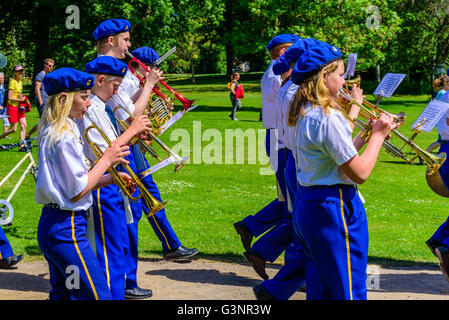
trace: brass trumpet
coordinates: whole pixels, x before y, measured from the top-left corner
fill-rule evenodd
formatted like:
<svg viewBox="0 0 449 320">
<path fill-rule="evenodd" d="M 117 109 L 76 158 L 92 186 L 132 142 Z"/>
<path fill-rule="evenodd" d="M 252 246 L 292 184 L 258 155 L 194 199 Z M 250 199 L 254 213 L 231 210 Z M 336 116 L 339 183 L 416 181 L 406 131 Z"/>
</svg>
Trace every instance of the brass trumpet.
<svg viewBox="0 0 449 320">
<path fill-rule="evenodd" d="M 174 173 L 181 169 L 184 165 L 188 158 L 181 157 L 175 153 L 168 147 L 158 138 L 156 136 L 153 132 L 149 131 L 147 132 L 151 139 L 157 142 L 163 150 L 167 153 L 168 157 L 173 156 L 174 160 L 175 168 Z M 138 138 L 136 138 L 139 143 L 154 157 L 160 162 L 163 161 L 157 155 L 153 147 L 143 140 Z M 115 113 L 120 108 L 124 110 L 133 121 L 136 117 L 125 107 L 119 104 L 113 111 Z M 126 121 L 117 119 L 119 123 L 123 130 L 127 130 L 129 126 Z M 141 175 L 145 176 L 145 170 Z"/>
<path fill-rule="evenodd" d="M 136 184 L 140 191 L 140 196 L 133 197 L 131 193 L 127 187 L 126 183 L 120 176 L 117 169 L 111 166 L 108 170 L 115 183 L 130 199 L 134 201 L 142 198 L 147 203 L 149 210 L 148 216 L 152 216 L 159 211 L 164 208 L 166 202 L 161 202 L 154 198 L 151 194 L 145 187 L 138 177 L 133 171 L 127 164 L 123 164 L 123 166 L 132 179 Z M 109 146 L 111 146 L 111 141 L 101 128 L 92 120 L 88 113 L 86 113 L 87 118 L 91 121 L 92 125 L 87 128 L 84 133 L 85 139 L 94 153 L 97 158 L 97 160 L 103 156 L 103 152 L 98 145 L 90 140 L 88 136 L 88 132 L 93 129 L 96 129 L 100 134 L 107 144 Z"/>
<path fill-rule="evenodd" d="M 397 115 L 393 115 L 364 100 L 362 104 L 357 102 L 349 96 L 348 92 L 344 89 L 341 89 L 337 102 L 344 110 L 347 114 L 351 105 L 355 104 L 360 107 L 359 117 L 351 121 L 363 132 L 361 136 L 365 141 L 369 139 L 372 129 L 369 123 L 370 118 L 378 119 L 380 113 L 385 113 L 393 116 L 395 122 L 402 124 L 405 118 L 405 114 L 401 113 Z M 407 145 L 414 151 L 415 151 L 417 156 L 423 160 L 427 167 L 426 175 L 431 175 L 437 172 L 446 159 L 446 154 L 440 154 L 436 156 L 428 152 L 413 142 L 413 139 L 417 136 L 416 132 L 410 139 L 401 134 L 397 129 L 390 131 L 397 137 L 404 142 L 404 146 Z M 396 146 L 389 140 L 385 140 L 383 146 L 389 153 L 408 162 L 410 161 L 401 149 Z"/>
</svg>

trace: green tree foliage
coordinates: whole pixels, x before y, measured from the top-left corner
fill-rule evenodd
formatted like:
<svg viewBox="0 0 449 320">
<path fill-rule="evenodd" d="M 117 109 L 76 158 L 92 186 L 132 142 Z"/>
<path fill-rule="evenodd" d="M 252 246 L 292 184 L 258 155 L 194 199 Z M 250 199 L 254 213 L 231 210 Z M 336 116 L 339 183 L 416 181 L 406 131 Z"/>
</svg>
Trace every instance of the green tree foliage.
<svg viewBox="0 0 449 320">
<path fill-rule="evenodd" d="M 142 46 L 151 46 L 161 55 L 175 45 L 178 49 L 161 67 L 165 72 L 190 73 L 231 72 L 234 61 L 249 61 L 251 71 L 263 71 L 269 62 L 266 46 L 273 37 L 281 33 L 295 33 L 304 38 L 310 37 L 331 43 L 341 48 L 345 54 L 358 53 L 357 72 L 373 73 L 376 66 L 381 66 L 383 72 L 404 72 L 417 78 L 430 74 L 434 65 L 447 62 L 449 51 L 449 0 L 334 0 L 330 1 L 318 0 L 305 1 L 289 0 L 251 0 L 243 1 L 221 0 L 111 0 L 107 1 L 93 0 L 25 0 L 0 2 L 0 51 L 7 56 L 9 63 L 8 68 L 4 70 L 8 73 L 11 66 L 19 62 L 25 65 L 28 75 L 35 75 L 42 67 L 42 59 L 50 57 L 56 61 L 56 67 L 68 66 L 83 69 L 86 62 L 95 57 L 96 49 L 92 33 L 98 24 L 109 18 L 125 18 L 132 23 L 131 35 L 132 49 Z M 76 12 L 67 11 L 69 6 L 76 6 L 79 11 L 79 28 L 66 27 Z"/>
</svg>

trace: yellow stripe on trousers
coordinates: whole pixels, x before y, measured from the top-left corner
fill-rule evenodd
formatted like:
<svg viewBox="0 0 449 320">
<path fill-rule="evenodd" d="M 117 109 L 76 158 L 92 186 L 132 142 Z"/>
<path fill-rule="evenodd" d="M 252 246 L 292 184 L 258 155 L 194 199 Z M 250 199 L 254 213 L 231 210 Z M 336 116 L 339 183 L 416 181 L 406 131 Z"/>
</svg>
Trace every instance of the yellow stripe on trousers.
<svg viewBox="0 0 449 320">
<path fill-rule="evenodd" d="M 159 226 L 154 216 L 155 215 L 150 216 L 153 218 L 154 222 L 156 225 L 158 229 L 163 236 L 165 240 L 167 246 L 170 251 L 171 249 L 171 248 L 169 244 L 167 239 Z M 143 198 L 146 204 L 147 204 L 147 208 L 151 208 L 150 207 L 148 204 L 148 203 L 143 197 L 142 200 Z M 147 217 L 148 219 L 148 214 Z"/>
<path fill-rule="evenodd" d="M 76 212 L 72 211 L 71 223 L 72 231 L 72 239 L 74 242 L 75 247 L 81 261 L 83 265 L 84 269 L 86 273 L 90 284 L 94 295 L 96 300 L 98 300 L 98 296 L 88 270 L 84 260 L 81 253 L 76 239 L 75 232 L 74 219 L 75 213 Z"/>
<path fill-rule="evenodd" d="M 107 283 L 110 290 L 110 276 L 108 262 L 107 250 L 106 245 L 104 229 L 104 225 L 103 220 L 101 206 L 100 193 L 100 189 L 101 188 L 97 189 L 97 196 L 99 213 L 100 221 L 101 234 L 103 246 L 103 249 L 105 264 L 106 273 Z"/>
<path fill-rule="evenodd" d="M 339 189 L 340 194 L 341 210 L 341 214 L 344 226 L 345 232 L 346 245 L 347 255 L 348 272 L 349 284 L 350 296 L 350 300 L 353 300 L 352 288 L 352 284 L 351 267 L 350 252 L 349 235 L 348 230 L 344 216 L 344 205 L 342 191 L 343 190 Z"/>
</svg>

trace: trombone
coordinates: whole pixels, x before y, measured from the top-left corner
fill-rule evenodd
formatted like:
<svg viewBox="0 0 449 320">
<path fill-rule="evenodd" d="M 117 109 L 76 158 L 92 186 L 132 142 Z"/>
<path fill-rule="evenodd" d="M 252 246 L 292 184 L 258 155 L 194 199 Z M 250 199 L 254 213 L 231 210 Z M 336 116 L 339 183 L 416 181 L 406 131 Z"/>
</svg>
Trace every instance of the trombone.
<svg viewBox="0 0 449 320">
<path fill-rule="evenodd" d="M 346 89 L 341 89 L 337 102 L 344 110 L 347 114 L 351 105 L 355 104 L 360 107 L 359 116 L 363 118 L 364 120 L 358 118 L 349 120 L 363 132 L 361 138 L 367 141 L 370 137 L 372 128 L 368 121 L 371 118 L 378 119 L 381 113 L 392 115 L 396 123 L 402 124 L 405 118 L 405 114 L 401 113 L 397 115 L 393 115 L 364 100 L 362 104 L 358 103 L 351 97 L 350 97 Z M 417 131 L 410 139 L 402 135 L 397 129 L 390 131 L 401 140 L 413 150 L 419 158 L 423 160 L 427 167 L 426 174 L 428 175 L 432 175 L 437 172 L 446 159 L 446 154 L 443 153 L 436 156 L 427 151 L 416 144 L 412 141 L 417 136 Z M 387 151 L 387 152 L 408 162 L 410 161 L 401 149 L 396 146 L 389 140 L 385 140 L 383 146 Z"/>
<path fill-rule="evenodd" d="M 174 173 L 180 170 L 188 160 L 188 157 L 181 157 L 174 152 L 168 147 L 158 138 L 156 136 L 151 130 L 147 132 L 151 139 L 157 142 L 163 150 L 167 153 L 168 157 L 173 157 L 175 166 Z M 164 161 L 157 156 L 157 155 L 153 147 L 147 142 L 139 138 L 136 138 L 139 143 L 155 158 L 160 162 Z M 113 110 L 114 114 L 120 108 L 125 111 L 133 121 L 136 117 L 125 107 L 118 103 L 118 106 Z M 127 130 L 129 126 L 125 120 L 121 120 L 116 117 L 118 123 L 119 123 L 123 130 Z M 151 174 L 150 169 L 145 171 L 140 174 L 144 177 Z"/>
<path fill-rule="evenodd" d="M 152 216 L 159 211 L 165 207 L 166 202 L 161 202 L 154 198 L 151 194 L 145 187 L 139 178 L 127 164 L 122 164 L 126 171 L 131 177 L 136 184 L 140 191 L 140 195 L 134 197 L 131 193 L 126 184 L 126 183 L 120 176 L 117 169 L 112 166 L 108 169 L 108 171 L 117 185 L 130 199 L 134 201 L 142 198 L 147 203 L 149 210 L 148 217 Z M 96 129 L 100 134 L 107 144 L 109 146 L 111 146 L 111 141 L 101 128 L 92 120 L 88 113 L 86 113 L 87 118 L 91 121 L 92 125 L 86 128 L 84 134 L 86 142 L 87 142 L 97 158 L 96 162 L 103 154 L 103 152 L 98 145 L 90 140 L 88 136 L 88 132 L 93 129 Z"/>
</svg>

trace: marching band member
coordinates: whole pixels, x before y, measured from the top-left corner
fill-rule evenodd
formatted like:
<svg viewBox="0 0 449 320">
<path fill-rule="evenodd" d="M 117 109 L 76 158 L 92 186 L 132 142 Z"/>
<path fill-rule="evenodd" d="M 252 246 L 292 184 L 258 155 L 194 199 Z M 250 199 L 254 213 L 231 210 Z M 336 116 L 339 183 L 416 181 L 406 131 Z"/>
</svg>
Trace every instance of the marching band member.
<svg viewBox="0 0 449 320">
<path fill-rule="evenodd" d="M 449 217 L 426 242 L 426 244 L 431 251 L 438 259 L 440 268 L 446 280 L 449 281 Z M 439 149 L 438 154 L 443 152 L 449 155 L 449 112 L 441 119 L 437 125 L 438 133 L 438 141 Z M 449 69 L 447 74 L 435 80 L 435 84 L 442 89 L 438 91 L 436 98 L 434 99 L 439 99 L 449 88 Z M 438 170 L 443 182 L 445 186 L 449 189 L 449 164 L 447 159 Z"/>
<path fill-rule="evenodd" d="M 281 221 L 286 213 L 286 192 L 284 176 L 284 171 L 286 159 L 286 153 L 282 151 L 277 153 L 276 139 L 277 133 L 274 114 L 275 112 L 275 100 L 282 81 L 279 75 L 274 75 L 272 68 L 276 60 L 283 55 L 286 49 L 301 38 L 293 34 L 282 34 L 273 38 L 268 44 L 267 49 L 270 55 L 271 62 L 261 80 L 262 104 L 263 126 L 267 131 L 266 138 L 266 150 L 270 160 L 271 166 L 276 173 L 276 179 L 278 190 L 278 198 L 274 200 L 264 208 L 254 215 L 248 216 L 242 220 L 234 223 L 234 227 L 241 238 L 242 244 L 246 251 L 244 253 L 245 258 L 252 266 L 258 275 L 264 279 L 268 278 L 265 269 L 267 257 L 270 255 L 270 248 L 260 246 L 257 251 L 251 247 L 252 238 L 259 236 Z"/>
<path fill-rule="evenodd" d="M 129 249 L 129 245 L 127 236 L 125 196 L 117 185 L 109 185 L 96 190 L 93 195 L 94 201 L 93 211 L 96 239 L 97 257 L 105 273 L 113 298 L 117 300 L 123 300 L 126 275 L 126 264 L 123 258 Z M 142 132 L 149 129 L 150 121 L 147 116 L 137 117 L 125 133 L 119 136 L 115 119 L 107 102 L 109 98 L 115 94 L 127 70 L 126 64 L 110 56 L 99 56 L 85 65 L 86 71 L 95 76 L 94 84 L 90 98 L 92 105 L 87 116 L 76 123 L 82 133 L 94 122 L 113 144 L 128 144 L 133 137 Z M 104 150 L 109 146 L 98 130 L 93 129 L 88 132 L 89 140 L 99 146 L 100 150 Z M 95 162 L 96 156 L 86 140 L 84 146 L 84 153 L 91 162 Z M 131 167 L 133 164 L 131 152 L 126 159 Z"/>
<path fill-rule="evenodd" d="M 126 57 L 125 52 L 131 47 L 130 38 L 130 32 L 131 24 L 128 20 L 122 19 L 110 19 L 103 22 L 94 30 L 93 35 L 97 45 L 98 56 L 110 56 L 118 59 L 122 59 Z M 151 73 L 145 73 L 145 77 L 146 81 L 139 98 L 134 101 L 128 100 L 124 102 L 138 110 L 145 110 L 149 98 L 154 85 L 160 78 L 161 74 L 158 70 Z M 143 289 L 136 286 L 128 286 L 130 279 L 134 279 L 137 267 L 130 267 L 130 263 L 125 263 L 126 269 L 125 298 L 131 299 L 138 298 L 145 298 L 153 296 L 151 289 Z M 142 207 L 142 201 L 139 200 L 134 202 L 130 202 L 132 212 L 139 211 L 138 207 Z M 138 256 L 133 247 L 129 247 L 131 242 L 127 241 L 128 245 L 127 255 Z M 116 107 L 112 101 L 108 101 L 108 105 L 112 108 Z M 128 229 L 132 223 L 127 224 Z M 134 168 L 134 156 L 132 160 Z M 125 77 L 128 73 L 127 70 Z"/>
<path fill-rule="evenodd" d="M 285 264 L 277 274 L 271 279 L 267 279 L 253 288 L 255 294 L 257 298 L 263 300 L 268 299 L 285 300 L 290 298 L 305 282 L 305 254 L 300 244 L 294 241 L 294 233 L 291 222 L 291 213 L 296 193 L 297 187 L 295 161 L 292 152 L 292 141 L 294 128 L 287 125 L 288 113 L 289 105 L 299 87 L 291 81 L 290 76 L 293 66 L 301 55 L 309 48 L 320 43 L 320 41 L 311 38 L 299 40 L 289 47 L 286 51 L 273 65 L 273 74 L 280 75 L 284 83 L 279 90 L 276 100 L 275 113 L 276 127 L 278 130 L 278 144 L 280 149 L 285 148 L 287 155 L 287 161 L 284 172 L 287 192 L 288 214 L 274 227 L 262 236 L 259 240 L 254 243 L 253 248 L 258 251 L 257 246 L 265 246 L 269 247 L 270 256 L 267 260 L 274 262 L 285 249 Z"/>
<path fill-rule="evenodd" d="M 292 72 L 292 81 L 300 86 L 290 107 L 288 123 L 291 127 L 296 124 L 293 153 L 296 161 L 297 177 L 299 184 L 292 215 L 293 228 L 300 239 L 312 264 L 307 264 L 307 299 L 366 299 L 366 276 L 368 245 L 368 231 L 365 211 L 361 200 L 357 192 L 357 183 L 363 183 L 369 176 L 375 164 L 384 140 L 396 126 L 392 116 L 383 113 L 372 124 L 372 134 L 364 152 L 359 156 L 357 151 L 363 144 L 359 136 L 352 139 L 352 129 L 347 119 L 336 102 L 340 91 L 345 82 L 343 56 L 338 48 L 323 43 L 310 49 L 299 58 Z M 354 101 L 363 102 L 362 90 L 356 86 L 352 93 Z M 321 283 L 323 289 L 317 288 L 316 283 Z M 352 111 L 358 107 L 354 105 Z"/>
<path fill-rule="evenodd" d="M 112 184 L 111 175 L 102 175 L 110 166 L 119 162 L 127 162 L 123 159 L 129 152 L 127 146 L 114 145 L 107 149 L 92 169 L 87 166 L 83 153 L 81 134 L 73 120 L 82 118 L 90 105 L 89 93 L 94 83 L 94 77 L 86 73 L 70 68 L 61 68 L 47 75 L 43 81 L 46 91 L 50 97 L 40 122 L 38 130 L 38 138 L 39 150 L 38 154 L 39 164 L 35 195 L 36 202 L 44 205 L 38 227 L 37 236 L 39 246 L 49 264 L 51 289 L 49 299 L 108 299 L 112 298 L 104 273 L 86 237 L 88 210 L 93 204 L 91 190 Z M 79 288 L 70 289 L 66 287 L 66 278 L 74 272 L 73 266 L 77 267 L 80 278 Z"/>
<path fill-rule="evenodd" d="M 156 234 L 162 245 L 164 258 L 167 260 L 186 259 L 191 258 L 199 252 L 196 248 L 191 249 L 183 246 L 166 216 L 165 209 L 163 209 L 151 216 L 147 215 L 149 211 L 145 203 L 143 203 L 143 209 L 151 226 Z M 135 276 L 137 267 L 138 229 L 138 222 L 142 215 L 142 208 L 133 207 L 133 215 L 135 223 L 128 225 L 130 236 L 130 246 L 135 249 L 130 251 L 135 253 L 131 256 L 131 260 L 127 265 L 133 269 L 127 274 L 127 289 L 137 287 Z M 135 99 L 140 99 L 143 91 L 140 87 L 140 80 L 129 70 L 118 90 L 119 101 L 127 101 Z M 142 47 L 133 51 L 132 55 L 140 61 L 148 66 L 155 62 L 159 57 L 155 50 L 149 47 Z M 141 180 L 146 186 L 148 191 L 160 201 L 162 201 L 159 190 L 151 175 L 148 175 Z M 137 174 L 150 168 L 147 160 L 144 156 L 141 164 L 142 168 L 138 169 Z M 116 115 L 122 120 L 128 120 L 129 116 L 124 110 L 120 113 L 116 111 Z M 145 74 L 145 70 L 132 62 L 132 68 L 141 74 Z M 117 102 L 111 99 L 110 104 L 117 107 Z M 140 114 L 136 106 L 135 113 Z M 132 106 L 132 102 L 128 106 Z"/>
</svg>

